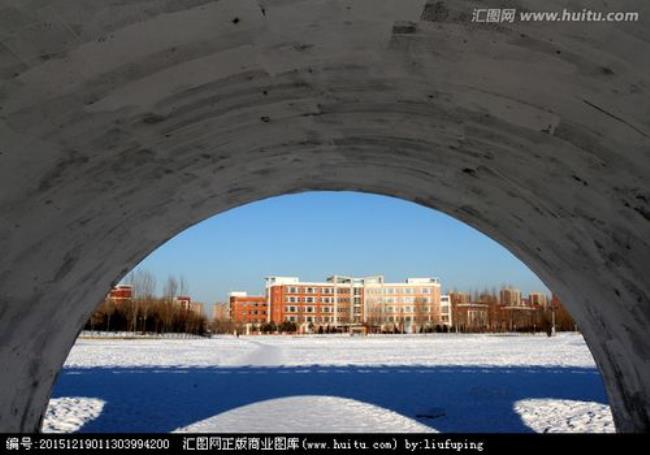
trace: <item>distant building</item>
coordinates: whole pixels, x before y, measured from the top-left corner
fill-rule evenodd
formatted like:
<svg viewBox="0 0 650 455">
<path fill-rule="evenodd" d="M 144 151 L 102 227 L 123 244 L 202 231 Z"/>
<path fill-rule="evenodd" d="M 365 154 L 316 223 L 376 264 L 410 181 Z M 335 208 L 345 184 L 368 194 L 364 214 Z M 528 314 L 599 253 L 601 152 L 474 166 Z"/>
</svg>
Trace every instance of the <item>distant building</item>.
<svg viewBox="0 0 650 455">
<path fill-rule="evenodd" d="M 109 293 L 107 297 L 112 302 L 117 305 L 133 299 L 134 294 L 132 285 L 126 285 L 118 285 L 112 288 Z"/>
<path fill-rule="evenodd" d="M 458 303 L 452 304 L 453 323 L 458 331 L 467 332 L 478 332 L 488 330 L 489 326 L 488 313 L 489 315 L 489 305 L 484 303 L 470 302 L 466 302 L 462 300 L 457 300 Z"/>
<path fill-rule="evenodd" d="M 381 282 L 369 282 L 366 288 L 369 317 L 373 309 L 379 316 L 380 328 L 389 330 L 396 327 L 400 331 L 408 333 L 414 333 L 429 327 L 447 325 L 451 325 L 451 308 L 447 297 L 442 301 L 440 281 L 436 278 L 409 278 L 403 283 L 385 283 L 382 276 Z"/>
<path fill-rule="evenodd" d="M 215 303 L 212 308 L 212 320 L 230 320 L 230 308 L 229 303 Z"/>
<path fill-rule="evenodd" d="M 267 277 L 266 282 L 267 320 L 279 324 L 285 321 L 295 322 L 303 333 L 322 326 L 357 332 L 361 326 L 375 330 L 395 330 L 411 333 L 415 332 L 426 326 L 437 325 L 449 325 L 451 320 L 451 310 L 449 305 L 441 307 L 440 284 L 437 278 L 410 278 L 401 283 L 386 283 L 383 276 L 355 277 L 334 275 L 321 282 L 302 282 L 296 277 Z"/>
<path fill-rule="evenodd" d="M 240 324 L 261 324 L 267 322 L 267 304 L 265 296 L 250 296 L 245 292 L 231 292 L 229 295 L 229 303 L 230 319 L 234 322 Z"/>
<path fill-rule="evenodd" d="M 450 301 L 452 305 L 464 304 L 468 304 L 471 303 L 471 296 L 469 293 L 456 291 L 453 291 L 448 294 Z"/>
<path fill-rule="evenodd" d="M 510 287 L 505 287 L 500 290 L 500 304 L 505 307 L 518 307 L 522 306 L 521 291 L 518 289 Z"/>
<path fill-rule="evenodd" d="M 185 309 L 189 309 L 191 305 L 192 300 L 191 297 L 187 296 L 179 296 L 175 297 L 174 302 L 182 308 Z"/>
<path fill-rule="evenodd" d="M 174 301 L 178 305 L 183 309 L 189 311 L 198 315 L 203 315 L 203 303 L 193 302 L 192 301 L 191 297 L 187 296 L 177 296 Z"/>
<path fill-rule="evenodd" d="M 539 292 L 530 292 L 528 299 L 530 305 L 539 308 L 545 309 L 548 305 L 548 298 L 546 294 Z"/>
<path fill-rule="evenodd" d="M 531 305 L 529 300 L 521 297 L 521 292 L 517 289 L 509 287 L 507 288 L 502 288 L 500 292 L 500 301 L 501 321 L 509 331 L 515 331 L 525 329 L 530 329 L 534 330 L 540 323 L 540 315 L 536 308 Z"/>
<path fill-rule="evenodd" d="M 441 313 L 440 318 L 443 325 L 451 326 L 453 323 L 453 307 L 451 303 L 450 295 L 440 295 L 440 303 Z"/>
</svg>

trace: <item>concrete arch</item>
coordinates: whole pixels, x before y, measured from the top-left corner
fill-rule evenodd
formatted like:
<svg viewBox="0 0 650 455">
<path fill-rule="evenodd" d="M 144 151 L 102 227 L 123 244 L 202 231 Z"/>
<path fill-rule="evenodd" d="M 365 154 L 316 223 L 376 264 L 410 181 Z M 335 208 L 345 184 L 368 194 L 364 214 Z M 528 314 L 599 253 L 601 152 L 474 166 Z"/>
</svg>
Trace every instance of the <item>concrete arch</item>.
<svg viewBox="0 0 650 455">
<path fill-rule="evenodd" d="M 444 211 L 482 231 L 511 250 L 560 295 L 579 322 L 605 380 L 619 431 L 650 431 L 650 254 L 650 58 L 650 7 L 631 0 L 616 1 L 616 10 L 639 11 L 638 23 L 472 23 L 473 1 L 377 0 L 161 0 L 110 2 L 0 0 L 0 303 L 0 357 L 3 370 L 0 392 L 0 431 L 37 431 L 55 376 L 84 321 L 111 284 L 157 246 L 194 223 L 224 210 L 269 196 L 313 189 L 356 190 L 396 196 Z M 536 11 L 567 7 L 563 1 L 515 0 L 512 7 Z M 612 9 L 603 2 L 574 1 L 571 8 Z"/>
</svg>

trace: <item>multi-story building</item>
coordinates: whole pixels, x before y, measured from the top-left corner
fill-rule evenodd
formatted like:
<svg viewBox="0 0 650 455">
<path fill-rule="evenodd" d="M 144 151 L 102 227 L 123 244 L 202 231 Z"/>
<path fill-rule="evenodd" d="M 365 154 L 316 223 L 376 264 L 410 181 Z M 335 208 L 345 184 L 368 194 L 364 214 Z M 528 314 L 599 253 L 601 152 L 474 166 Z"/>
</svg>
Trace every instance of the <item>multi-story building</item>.
<svg viewBox="0 0 650 455">
<path fill-rule="evenodd" d="M 118 285 L 112 288 L 107 297 L 110 300 L 114 303 L 118 305 L 132 299 L 134 295 L 134 290 L 132 285 L 128 285 L 122 284 L 123 285 Z"/>
<path fill-rule="evenodd" d="M 460 304 L 467 304 L 471 303 L 471 296 L 468 292 L 452 291 L 448 293 L 448 295 L 452 306 Z"/>
<path fill-rule="evenodd" d="M 440 320 L 443 325 L 450 326 L 452 325 L 453 317 L 453 306 L 451 302 L 451 299 L 449 295 L 440 295 Z"/>
<path fill-rule="evenodd" d="M 212 320 L 230 320 L 230 310 L 229 303 L 222 303 L 218 302 L 213 305 L 212 312 Z"/>
<path fill-rule="evenodd" d="M 366 286 L 367 300 L 366 305 L 369 313 L 382 329 L 396 328 L 400 331 L 408 333 L 414 333 L 425 327 L 451 324 L 451 312 L 448 298 L 444 299 L 444 306 L 441 298 L 440 281 L 436 278 L 408 278 L 404 283 L 395 283 L 373 282 Z"/>
<path fill-rule="evenodd" d="M 507 328 L 507 330 L 514 331 L 523 328 L 533 328 L 540 324 L 539 315 L 535 307 L 532 306 L 528 298 L 522 298 L 520 290 L 511 287 L 501 288 L 500 295 L 500 318 Z"/>
<path fill-rule="evenodd" d="M 451 304 L 453 317 L 453 322 L 456 329 L 463 332 L 468 331 L 481 331 L 486 330 L 489 323 L 489 305 L 479 301 L 473 301 L 470 293 L 457 291 L 453 291 L 449 293 L 449 299 Z"/>
<path fill-rule="evenodd" d="M 518 307 L 522 306 L 521 291 L 518 289 L 510 287 L 505 287 L 500 290 L 500 304 L 505 307 Z"/>
<path fill-rule="evenodd" d="M 190 311 L 197 315 L 204 315 L 204 304 L 202 303 L 196 302 L 192 302 L 190 306 Z"/>
<path fill-rule="evenodd" d="M 192 301 L 191 297 L 187 296 L 177 296 L 173 301 L 178 305 L 184 310 L 189 311 L 195 314 L 199 315 L 203 315 L 203 303 L 193 302 Z"/>
<path fill-rule="evenodd" d="M 324 282 L 302 282 L 296 277 L 266 277 L 266 297 L 269 311 L 267 320 L 276 324 L 280 324 L 284 321 L 294 322 L 300 326 L 321 325 L 335 327 L 354 324 L 362 324 L 364 316 L 362 303 L 363 292 L 362 283 L 355 279 L 344 277 L 334 276 L 329 278 Z"/>
<path fill-rule="evenodd" d="M 539 292 L 531 292 L 528 297 L 528 301 L 531 306 L 538 308 L 546 309 L 548 305 L 548 299 L 546 294 Z"/>
<path fill-rule="evenodd" d="M 229 301 L 230 319 L 237 324 L 252 325 L 258 325 L 267 322 L 268 307 L 265 296 L 250 296 L 245 292 L 231 292 L 229 295 Z"/>
<path fill-rule="evenodd" d="M 463 332 L 482 331 L 487 330 L 489 322 L 488 318 L 489 312 L 489 305 L 484 303 L 472 302 L 468 302 L 466 303 L 456 303 L 452 305 L 453 311 L 453 319 L 456 329 Z"/>
<path fill-rule="evenodd" d="M 380 330 L 396 330 L 412 333 L 425 326 L 444 324 L 451 325 L 451 308 L 449 304 L 441 306 L 440 284 L 437 278 L 410 278 L 402 283 L 386 283 L 383 276 L 353 277 L 335 275 L 322 282 L 302 282 L 296 277 L 267 277 L 266 282 L 266 297 L 268 312 L 267 320 L 279 324 L 286 320 L 294 322 L 304 330 L 317 326 L 343 327 L 352 330 L 362 325 Z"/>
<path fill-rule="evenodd" d="M 179 306 L 183 309 L 186 310 L 190 310 L 191 308 L 192 301 L 191 297 L 187 296 L 178 296 L 174 298 L 174 303 Z"/>
</svg>

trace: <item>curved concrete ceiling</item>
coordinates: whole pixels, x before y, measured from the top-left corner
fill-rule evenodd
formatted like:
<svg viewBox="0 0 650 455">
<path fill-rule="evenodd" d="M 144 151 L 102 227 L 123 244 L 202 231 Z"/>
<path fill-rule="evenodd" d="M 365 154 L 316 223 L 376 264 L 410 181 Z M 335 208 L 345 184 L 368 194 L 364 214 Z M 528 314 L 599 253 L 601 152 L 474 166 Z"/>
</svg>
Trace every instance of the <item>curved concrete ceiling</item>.
<svg viewBox="0 0 650 455">
<path fill-rule="evenodd" d="M 638 23 L 512 23 L 484 24 L 472 22 L 472 9 L 486 5 L 477 1 L 377 0 L 167 0 L 92 2 L 77 0 L 0 0 L 0 297 L 0 358 L 6 370 L 0 381 L 0 431 L 37 430 L 54 379 L 83 323 L 111 285 L 157 246 L 189 226 L 221 211 L 269 196 L 314 189 L 357 190 L 396 196 L 444 211 L 484 232 L 510 249 L 562 297 L 578 321 L 604 377 L 617 426 L 622 431 L 650 430 L 650 253 L 650 47 L 649 6 L 638 2 L 512 0 L 512 8 L 540 11 L 586 8 L 640 12 Z"/>
</svg>

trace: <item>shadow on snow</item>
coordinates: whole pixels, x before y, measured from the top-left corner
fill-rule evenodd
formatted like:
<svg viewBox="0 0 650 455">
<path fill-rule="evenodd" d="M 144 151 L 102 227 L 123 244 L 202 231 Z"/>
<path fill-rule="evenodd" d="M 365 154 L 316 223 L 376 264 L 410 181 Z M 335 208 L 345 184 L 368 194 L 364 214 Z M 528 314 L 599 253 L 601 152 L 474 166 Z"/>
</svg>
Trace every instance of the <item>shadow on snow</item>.
<svg viewBox="0 0 650 455">
<path fill-rule="evenodd" d="M 234 409 L 261 401 L 303 395 L 317 395 L 341 397 L 368 403 L 393 411 L 442 432 L 532 432 L 513 409 L 518 400 L 538 398 L 579 400 L 608 403 L 600 375 L 595 368 L 532 367 L 392 366 L 313 366 L 294 367 L 192 367 L 64 368 L 51 397 L 82 396 L 103 399 L 106 403 L 101 414 L 81 427 L 80 432 L 167 432 Z M 433 419 L 419 418 L 432 410 L 442 408 L 446 415 Z"/>
</svg>

